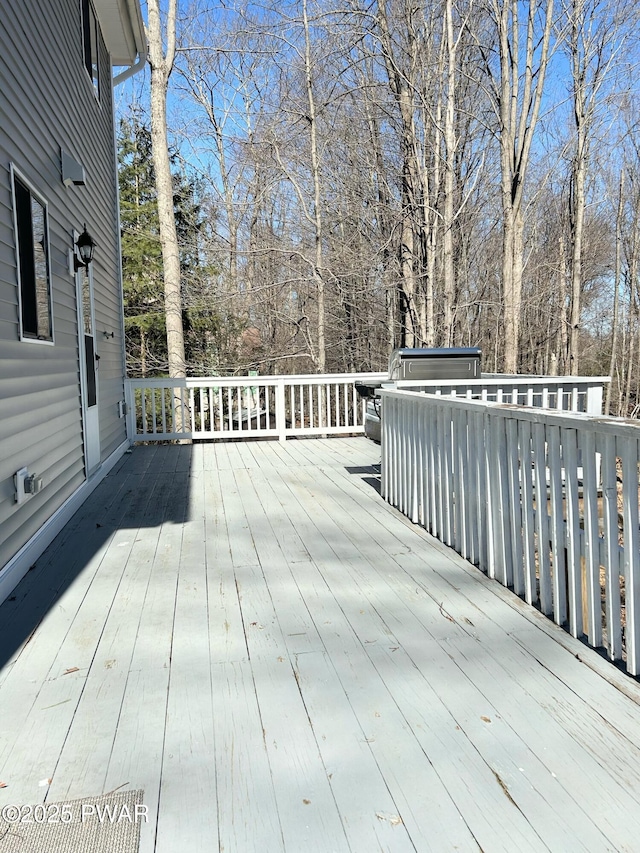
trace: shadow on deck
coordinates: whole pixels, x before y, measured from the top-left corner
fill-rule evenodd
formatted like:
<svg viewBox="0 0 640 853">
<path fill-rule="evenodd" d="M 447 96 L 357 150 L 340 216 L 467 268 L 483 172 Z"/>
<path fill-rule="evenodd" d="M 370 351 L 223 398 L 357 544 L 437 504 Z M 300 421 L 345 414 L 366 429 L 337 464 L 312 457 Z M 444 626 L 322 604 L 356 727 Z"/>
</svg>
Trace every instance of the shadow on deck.
<svg viewBox="0 0 640 853">
<path fill-rule="evenodd" d="M 91 798 L 123 786 L 143 789 L 151 820 L 142 828 L 141 851 L 393 851 L 634 850 L 640 804 L 640 687 L 601 660 L 384 503 L 376 492 L 379 448 L 364 439 L 343 439 L 137 448 L 109 475 L 0 610 L 0 719 L 0 805 Z"/>
</svg>

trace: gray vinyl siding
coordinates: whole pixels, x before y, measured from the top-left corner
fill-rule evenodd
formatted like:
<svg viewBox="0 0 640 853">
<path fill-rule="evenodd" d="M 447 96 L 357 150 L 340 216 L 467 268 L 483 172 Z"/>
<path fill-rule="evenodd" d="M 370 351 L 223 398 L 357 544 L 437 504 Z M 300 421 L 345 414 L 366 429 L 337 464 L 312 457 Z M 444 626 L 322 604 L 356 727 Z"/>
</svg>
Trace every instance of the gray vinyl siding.
<svg viewBox="0 0 640 853">
<path fill-rule="evenodd" d="M 108 457 L 125 439 L 125 420 L 118 417 L 117 404 L 123 397 L 122 331 L 111 74 L 109 59 L 104 43 L 100 44 L 100 103 L 96 99 L 83 59 L 80 0 L 0 0 L 0 569 L 85 480 L 75 283 L 67 268 L 73 230 L 82 231 L 85 222 L 97 245 L 93 265 L 97 353 L 101 356 L 98 377 L 102 460 Z M 11 188 L 11 163 L 48 204 L 54 346 L 20 340 L 17 267 Z M 44 478 L 44 490 L 18 507 L 14 502 L 13 474 L 24 465 Z M 61 147 L 85 167 L 86 186 L 66 188 L 61 182 L 60 168 Z M 104 331 L 115 335 L 105 339 Z"/>
</svg>

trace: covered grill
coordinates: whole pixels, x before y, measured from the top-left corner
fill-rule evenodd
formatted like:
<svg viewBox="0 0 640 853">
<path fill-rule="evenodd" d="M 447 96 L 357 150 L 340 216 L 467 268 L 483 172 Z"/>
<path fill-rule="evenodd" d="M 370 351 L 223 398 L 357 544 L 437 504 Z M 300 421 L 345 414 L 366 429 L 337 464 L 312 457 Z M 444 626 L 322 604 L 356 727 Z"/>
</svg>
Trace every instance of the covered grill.
<svg viewBox="0 0 640 853">
<path fill-rule="evenodd" d="M 389 374 L 387 382 L 367 383 L 356 383 L 356 389 L 360 395 L 368 399 L 365 423 L 365 434 L 373 440 L 379 442 L 381 433 L 381 414 L 380 402 L 375 393 L 380 387 L 396 387 L 397 382 L 408 381 L 468 380 L 480 378 L 481 374 L 480 364 L 481 350 L 477 348 L 400 348 L 393 351 L 389 360 Z"/>
</svg>

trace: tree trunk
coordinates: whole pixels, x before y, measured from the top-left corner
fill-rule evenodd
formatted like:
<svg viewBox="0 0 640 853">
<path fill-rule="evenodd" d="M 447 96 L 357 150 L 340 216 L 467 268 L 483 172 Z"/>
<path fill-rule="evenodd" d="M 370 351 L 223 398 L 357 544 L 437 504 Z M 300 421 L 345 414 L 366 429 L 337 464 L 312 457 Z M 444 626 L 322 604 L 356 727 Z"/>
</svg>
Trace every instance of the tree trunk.
<svg viewBox="0 0 640 853">
<path fill-rule="evenodd" d="M 443 219 L 443 298 L 444 302 L 443 333 L 444 346 L 452 346 L 454 339 L 455 276 L 453 250 L 454 196 L 454 161 L 456 149 L 455 125 L 456 45 L 453 34 L 453 15 L 452 0 L 446 0 L 445 11 L 445 23 L 448 64 L 444 137 L 445 145 L 444 192 Z"/>
<path fill-rule="evenodd" d="M 151 68 L 151 134 L 157 196 L 160 238 L 163 262 L 166 326 L 169 376 L 173 378 L 186 377 L 186 369 L 182 309 L 180 260 L 173 199 L 173 187 L 168 146 L 166 106 L 167 88 L 175 56 L 175 36 L 177 0 L 169 0 L 166 27 L 166 55 L 163 50 L 163 36 L 159 0 L 148 0 L 148 20 L 149 61 Z"/>
<path fill-rule="evenodd" d="M 497 110 L 500 118 L 499 131 L 503 221 L 503 259 L 502 263 L 504 312 L 504 372 L 516 373 L 518 364 L 522 291 L 524 217 L 522 209 L 524 187 L 534 133 L 539 113 L 548 61 L 553 17 L 553 0 L 529 0 L 526 24 L 524 28 L 524 50 L 520 48 L 519 0 L 493 0 L 493 10 L 500 56 L 500 77 L 494 81 Z M 536 32 L 537 18 L 542 13 L 542 33 Z"/>
<path fill-rule="evenodd" d="M 321 187 L 320 170 L 317 139 L 317 115 L 313 85 L 311 58 L 310 29 L 307 13 L 307 0 L 302 1 L 305 42 L 305 74 L 310 142 L 311 166 L 314 194 L 314 264 L 313 277 L 316 285 L 317 299 L 317 373 L 322 374 L 326 373 L 325 307 L 325 284 L 323 268 L 323 249 L 322 245 L 323 235 L 323 227 L 321 205 Z"/>
<path fill-rule="evenodd" d="M 402 163 L 400 260 L 400 278 L 398 283 L 399 313 L 403 326 L 401 333 L 403 346 L 414 347 L 419 334 L 416 265 L 416 234 L 420 232 L 416 226 L 417 203 L 416 199 L 419 171 L 419 163 L 416 153 L 416 133 L 414 115 L 413 93 L 415 89 L 415 75 L 417 64 L 417 38 L 411 20 L 407 20 L 407 32 L 406 61 L 409 69 L 401 71 L 396 61 L 384 0 L 377 0 L 377 19 L 383 56 L 390 88 L 398 106 L 400 117 L 400 148 Z"/>
<path fill-rule="evenodd" d="M 572 239 L 573 245 L 571 269 L 571 302 L 569 324 L 569 375 L 579 375 L 579 342 L 581 307 L 582 282 L 582 253 L 585 205 L 585 179 L 586 165 L 584 132 L 582 128 L 578 134 L 578 151 L 575 159 L 573 173 L 573 201 L 571 214 L 572 222 Z"/>
<path fill-rule="evenodd" d="M 610 411 L 612 387 L 614 375 L 616 369 L 618 334 L 619 300 L 619 292 L 621 273 L 621 237 L 623 209 L 624 171 L 621 169 L 619 185 L 619 195 L 616 220 L 615 249 L 614 292 L 611 342 L 611 352 L 609 372 L 611 380 L 607 385 L 606 390 L 604 409 L 604 414 L 608 416 Z"/>
</svg>

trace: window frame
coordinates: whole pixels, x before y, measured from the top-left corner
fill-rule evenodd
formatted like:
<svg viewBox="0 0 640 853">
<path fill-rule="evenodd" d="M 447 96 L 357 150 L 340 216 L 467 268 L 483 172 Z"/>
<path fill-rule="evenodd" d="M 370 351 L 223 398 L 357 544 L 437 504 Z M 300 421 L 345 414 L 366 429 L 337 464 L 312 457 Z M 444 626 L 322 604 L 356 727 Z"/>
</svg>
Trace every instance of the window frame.
<svg viewBox="0 0 640 853">
<path fill-rule="evenodd" d="M 101 32 L 97 14 L 91 0 L 80 0 L 82 43 L 83 64 L 89 78 L 94 96 L 99 104 L 101 100 L 101 82 L 99 53 L 100 49 Z M 95 76 L 94 73 L 94 48 L 95 50 Z"/>
<path fill-rule="evenodd" d="M 55 342 L 53 301 L 53 284 L 51 264 L 49 217 L 49 206 L 46 199 L 14 164 L 10 162 L 10 173 L 15 249 L 17 282 L 19 333 L 19 340 L 42 345 L 53 346 Z M 21 260 L 18 220 L 18 208 L 16 194 L 16 180 L 28 191 L 30 199 L 35 199 L 44 210 L 44 232 L 43 247 L 46 257 L 47 296 L 49 320 L 49 337 L 40 336 L 24 330 L 23 295 L 23 272 Z M 36 322 L 38 318 L 37 305 L 37 280 L 35 274 L 35 256 L 34 258 L 34 277 L 33 284 L 36 307 Z M 33 218 L 30 210 L 30 221 L 33 229 Z"/>
</svg>

